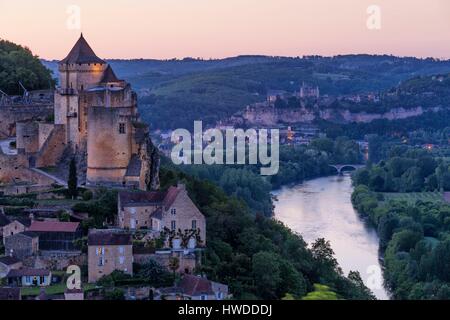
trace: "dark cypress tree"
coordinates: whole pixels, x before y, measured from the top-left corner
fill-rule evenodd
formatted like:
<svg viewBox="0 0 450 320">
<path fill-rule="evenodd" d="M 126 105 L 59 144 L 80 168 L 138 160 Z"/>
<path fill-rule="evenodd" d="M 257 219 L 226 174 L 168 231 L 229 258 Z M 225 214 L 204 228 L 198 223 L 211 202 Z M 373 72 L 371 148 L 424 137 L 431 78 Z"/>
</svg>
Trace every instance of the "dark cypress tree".
<svg viewBox="0 0 450 320">
<path fill-rule="evenodd" d="M 70 163 L 69 169 L 68 188 L 68 192 L 70 197 L 72 198 L 76 198 L 78 194 L 77 185 L 78 185 L 77 178 L 77 172 L 76 163 L 74 158 L 73 157 Z"/>
</svg>

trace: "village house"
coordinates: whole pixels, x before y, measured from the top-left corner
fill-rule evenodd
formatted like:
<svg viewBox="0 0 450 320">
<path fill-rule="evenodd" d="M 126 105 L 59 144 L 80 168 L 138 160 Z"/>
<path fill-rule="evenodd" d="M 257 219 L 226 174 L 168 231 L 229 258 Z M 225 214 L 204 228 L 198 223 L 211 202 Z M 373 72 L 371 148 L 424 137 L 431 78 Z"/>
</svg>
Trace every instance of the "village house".
<svg viewBox="0 0 450 320">
<path fill-rule="evenodd" d="M 16 270 L 11 270 L 6 277 L 9 286 L 17 287 L 16 286 L 22 287 L 39 286 L 50 286 L 51 282 L 52 275 L 50 271 L 43 269 L 39 269 L 24 268 Z"/>
<path fill-rule="evenodd" d="M 174 287 L 161 289 L 161 295 L 166 300 L 223 300 L 229 298 L 228 286 L 223 284 L 211 281 L 204 277 L 192 275 L 184 275 L 178 286 Z"/>
<path fill-rule="evenodd" d="M 39 237 L 39 249 L 46 251 L 78 251 L 74 241 L 82 237 L 82 229 L 81 231 L 80 223 L 76 222 L 43 221 L 33 221 L 28 230 L 38 235 Z"/>
<path fill-rule="evenodd" d="M 9 301 L 22 300 L 20 288 L 1 288 L 0 286 L 0 301 Z"/>
<path fill-rule="evenodd" d="M 37 254 L 39 250 L 39 239 L 38 235 L 34 233 L 29 231 L 24 232 L 20 233 L 10 236 L 6 238 L 5 247 L 5 253 L 10 256 L 14 257 L 21 260 L 33 256 Z"/>
<path fill-rule="evenodd" d="M 5 257 L 0 257 L 0 278 L 4 278 L 8 274 L 10 270 L 19 269 L 23 267 L 23 265 L 22 261 L 14 257 L 8 256 L 3 256 Z"/>
<path fill-rule="evenodd" d="M 165 192 L 133 192 L 123 191 L 119 193 L 118 200 L 118 219 L 117 224 L 121 229 L 140 230 L 146 230 L 153 231 L 156 237 L 160 235 L 161 231 L 167 230 L 184 233 L 186 231 L 198 232 L 200 240 L 197 244 L 205 245 L 206 239 L 206 224 L 204 215 L 198 209 L 189 197 L 185 185 L 180 184 L 176 187 L 172 186 Z"/>
<path fill-rule="evenodd" d="M 111 274 L 114 270 L 119 270 L 131 275 L 133 274 L 133 263 L 132 238 L 130 234 L 106 230 L 91 230 L 88 236 L 88 279 L 89 283 L 94 283 L 104 276 Z"/>
<path fill-rule="evenodd" d="M 27 218 L 15 218 L 7 224 L 3 226 L 3 242 L 5 245 L 6 238 L 13 235 L 24 232 L 25 231 L 30 227 L 31 223 L 31 219 Z"/>
</svg>

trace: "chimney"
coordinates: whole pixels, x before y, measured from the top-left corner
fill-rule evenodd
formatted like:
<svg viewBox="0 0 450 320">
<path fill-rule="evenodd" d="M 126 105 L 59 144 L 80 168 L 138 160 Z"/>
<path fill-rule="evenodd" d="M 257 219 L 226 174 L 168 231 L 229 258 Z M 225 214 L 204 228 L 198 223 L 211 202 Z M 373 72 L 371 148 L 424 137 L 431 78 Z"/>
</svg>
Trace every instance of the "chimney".
<svg viewBox="0 0 450 320">
<path fill-rule="evenodd" d="M 178 182 L 177 187 L 180 191 L 186 191 L 186 185 L 183 183 L 179 183 Z"/>
</svg>

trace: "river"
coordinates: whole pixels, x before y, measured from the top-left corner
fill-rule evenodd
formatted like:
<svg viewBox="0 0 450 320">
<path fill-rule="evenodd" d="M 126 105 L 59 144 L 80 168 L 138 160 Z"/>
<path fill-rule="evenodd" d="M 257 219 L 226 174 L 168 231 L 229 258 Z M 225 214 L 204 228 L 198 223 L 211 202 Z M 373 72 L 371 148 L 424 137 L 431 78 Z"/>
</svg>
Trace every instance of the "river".
<svg viewBox="0 0 450 320">
<path fill-rule="evenodd" d="M 278 199 L 275 205 L 275 217 L 284 223 L 294 231 L 302 235 L 305 241 L 310 244 L 318 238 L 324 238 L 330 242 L 340 266 L 346 275 L 350 270 L 359 271 L 366 285 L 371 289 L 378 299 L 384 300 L 389 299 L 388 293 L 380 283 L 382 282 L 381 267 L 379 260 L 379 240 L 375 230 L 369 226 L 361 219 L 353 208 L 351 201 L 351 196 L 353 189 L 349 175 L 328 177 L 311 180 L 299 185 L 286 187 L 274 192 Z"/>
</svg>

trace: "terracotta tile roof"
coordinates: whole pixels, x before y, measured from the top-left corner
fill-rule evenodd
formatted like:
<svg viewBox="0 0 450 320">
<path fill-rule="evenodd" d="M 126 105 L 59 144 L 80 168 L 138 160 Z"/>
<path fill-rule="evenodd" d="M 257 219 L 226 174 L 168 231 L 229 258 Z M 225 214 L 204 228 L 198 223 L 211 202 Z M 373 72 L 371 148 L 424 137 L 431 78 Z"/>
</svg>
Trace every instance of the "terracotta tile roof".
<svg viewBox="0 0 450 320">
<path fill-rule="evenodd" d="M 212 287 L 211 281 L 208 280 L 199 276 L 189 275 L 185 275 L 181 281 L 180 280 L 179 286 L 182 290 L 184 294 L 191 296 L 198 296 L 204 294 L 214 294 Z"/>
<path fill-rule="evenodd" d="M 15 220 L 22 224 L 23 226 L 28 227 L 30 226 L 32 222 L 30 218 L 16 218 L 18 219 L 13 219 Z"/>
<path fill-rule="evenodd" d="M 7 275 L 7 278 L 15 277 L 30 276 L 48 276 L 50 275 L 50 271 L 45 269 L 39 269 L 25 268 L 21 268 L 23 269 L 12 270 L 11 269 Z"/>
<path fill-rule="evenodd" d="M 168 189 L 168 190 L 165 197 L 163 201 L 163 205 L 164 205 L 166 210 L 168 210 L 171 205 L 172 205 L 179 193 L 180 189 L 176 187 L 172 186 Z"/>
<path fill-rule="evenodd" d="M 123 191 L 119 193 L 120 202 L 122 207 L 147 204 L 147 205 L 154 204 L 156 205 L 161 204 L 164 199 L 165 193 L 159 192 L 135 192 Z"/>
<path fill-rule="evenodd" d="M 60 63 L 69 64 L 77 64 L 82 63 L 80 64 L 91 63 L 107 63 L 101 59 L 97 56 L 84 38 L 82 33 L 79 39 L 74 46 L 70 52 L 67 57 L 60 61 Z"/>
<path fill-rule="evenodd" d="M 21 298 L 21 293 L 20 288 L 0 288 L 0 300 L 4 300 L 2 301 L 9 300 L 20 300 Z"/>
<path fill-rule="evenodd" d="M 88 236 L 88 246 L 97 245 L 132 245 L 132 238 L 130 234 L 116 232 L 99 231 L 95 232 L 91 232 Z"/>
<path fill-rule="evenodd" d="M 16 235 L 26 236 L 30 238 L 37 238 L 38 236 L 39 235 L 31 231 L 25 231 L 23 232 L 22 232 Z"/>
<path fill-rule="evenodd" d="M 3 256 L 5 257 L 0 257 L 0 263 L 5 264 L 3 265 L 9 266 L 20 262 L 22 261 L 14 257 L 8 256 Z"/>
<path fill-rule="evenodd" d="M 177 197 L 181 189 L 173 186 L 168 189 L 168 192 L 133 192 L 123 191 L 119 193 L 120 202 L 122 207 L 138 206 L 153 205 L 157 205 L 164 206 L 166 211 L 171 206 Z"/>
<path fill-rule="evenodd" d="M 72 233 L 77 231 L 79 227 L 80 223 L 78 222 L 68 222 L 48 221 L 32 221 L 30 228 L 29 226 L 29 231 L 36 232 L 63 232 Z"/>
</svg>

